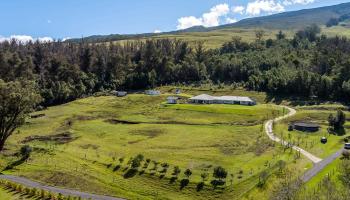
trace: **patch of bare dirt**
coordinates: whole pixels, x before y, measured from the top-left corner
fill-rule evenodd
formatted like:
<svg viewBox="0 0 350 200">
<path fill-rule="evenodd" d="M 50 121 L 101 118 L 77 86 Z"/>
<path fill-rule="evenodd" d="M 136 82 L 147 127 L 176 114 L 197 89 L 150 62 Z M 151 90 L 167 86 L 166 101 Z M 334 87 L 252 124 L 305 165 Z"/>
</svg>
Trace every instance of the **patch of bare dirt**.
<svg viewBox="0 0 350 200">
<path fill-rule="evenodd" d="M 69 132 L 63 132 L 65 133 L 61 133 L 53 135 L 37 136 L 39 135 L 29 136 L 25 138 L 25 139 L 20 142 L 25 143 L 27 143 L 33 141 L 51 142 L 54 142 L 59 144 L 63 144 L 71 142 L 77 139 L 79 137 L 74 136 Z"/>
</svg>

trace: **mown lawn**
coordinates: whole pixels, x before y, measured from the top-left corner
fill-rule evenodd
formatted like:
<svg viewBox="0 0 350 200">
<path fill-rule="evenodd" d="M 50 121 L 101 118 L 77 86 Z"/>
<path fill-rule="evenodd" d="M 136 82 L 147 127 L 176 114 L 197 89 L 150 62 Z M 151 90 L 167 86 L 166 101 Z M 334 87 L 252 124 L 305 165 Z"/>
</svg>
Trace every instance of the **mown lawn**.
<svg viewBox="0 0 350 200">
<path fill-rule="evenodd" d="M 12 155 L 22 146 L 27 144 L 33 147 L 34 151 L 28 161 L 4 173 L 24 176 L 47 184 L 134 199 L 153 199 L 157 197 L 163 199 L 228 199 L 237 198 L 244 193 L 255 187 L 260 172 L 264 170 L 272 171 L 277 161 L 281 159 L 288 161 L 293 161 L 293 154 L 284 154 L 269 141 L 263 132 L 263 123 L 266 118 L 283 114 L 278 106 L 261 104 L 257 106 L 249 107 L 234 105 L 163 105 L 167 95 L 156 96 L 152 97 L 141 94 L 133 94 L 126 97 L 120 98 L 111 96 L 93 97 L 82 99 L 63 105 L 52 107 L 37 113 L 45 113 L 44 117 L 31 119 L 12 136 L 6 146 L 6 150 L 0 157 L 2 168 L 8 163 L 19 159 Z M 143 174 L 125 178 L 127 163 L 129 158 L 141 154 L 150 159 L 160 163 L 156 173 L 150 169 L 154 166 L 152 162 Z M 227 179 L 228 187 L 214 190 L 209 183 L 211 179 L 213 168 L 220 165 L 224 167 L 233 176 L 233 186 L 229 186 L 231 181 Z M 179 181 L 185 177 L 183 173 L 187 169 L 191 169 L 193 173 L 190 178 L 190 184 L 181 190 Z M 207 171 L 210 175 L 203 190 L 197 192 L 196 188 L 201 179 L 200 174 Z M 170 178 L 174 166 L 180 166 L 181 173 L 176 181 L 171 183 Z M 160 164 L 165 162 L 171 165 L 163 178 L 159 172 L 162 168 Z M 119 164 L 119 158 L 126 158 L 119 169 L 115 166 Z M 28 138 L 34 134 L 36 138 Z M 239 187 L 239 192 L 234 189 Z"/>
</svg>

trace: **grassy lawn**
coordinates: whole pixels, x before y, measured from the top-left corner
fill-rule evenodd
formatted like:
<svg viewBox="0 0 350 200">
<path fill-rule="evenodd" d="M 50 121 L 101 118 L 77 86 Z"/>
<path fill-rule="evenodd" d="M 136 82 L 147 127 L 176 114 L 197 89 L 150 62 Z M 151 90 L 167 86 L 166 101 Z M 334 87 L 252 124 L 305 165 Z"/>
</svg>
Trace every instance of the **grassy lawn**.
<svg viewBox="0 0 350 200">
<path fill-rule="evenodd" d="M 15 192 L 11 192 L 7 190 L 3 189 L 5 188 L 0 187 L 0 199 L 3 200 L 31 200 L 31 198 L 28 198 L 20 194 L 16 194 Z"/>
<path fill-rule="evenodd" d="M 45 113 L 44 117 L 31 119 L 12 136 L 7 144 L 5 152 L 0 155 L 0 165 L 3 166 L 18 159 L 13 154 L 19 150 L 20 146 L 28 144 L 35 149 L 28 161 L 3 173 L 19 175 L 49 184 L 91 192 L 118 196 L 133 199 L 154 199 L 155 197 L 163 199 L 232 199 L 237 198 L 254 188 L 257 183 L 259 173 L 266 169 L 272 173 L 278 160 L 294 161 L 294 154 L 284 153 L 265 137 L 262 125 L 265 119 L 282 114 L 281 109 L 277 106 L 262 104 L 253 107 L 234 105 L 163 105 L 167 95 L 155 96 L 146 96 L 142 94 L 134 94 L 121 98 L 107 96 L 82 99 L 63 105 L 52 107 L 37 113 Z M 129 177 L 124 177 L 127 171 L 127 161 L 138 154 L 142 154 L 147 158 L 160 163 L 168 163 L 170 167 L 164 178 L 159 171 L 163 168 L 159 165 L 157 172 L 152 171 L 153 163 L 142 173 Z M 220 165 L 228 170 L 229 176 L 233 175 L 233 186 L 213 190 L 209 183 L 212 174 L 213 168 Z M 181 190 L 179 181 L 185 177 L 183 173 L 187 169 L 191 169 L 193 173 L 190 179 L 190 184 Z M 196 191 L 197 184 L 201 181 L 200 174 L 206 171 L 211 175 L 202 191 Z M 173 166 L 180 166 L 181 173 L 175 182 L 171 181 Z M 119 168 L 118 158 L 126 158 Z M 245 93 L 249 96 L 258 95 L 255 93 Z M 228 91 L 222 91 L 215 94 L 228 93 Z M 230 178 L 226 181 L 230 185 Z"/>
<path fill-rule="evenodd" d="M 281 137 L 285 138 L 285 140 L 292 141 L 301 147 L 322 158 L 324 158 L 334 153 L 344 146 L 344 138 L 349 136 L 349 127 L 346 123 L 345 130 L 346 135 L 337 135 L 329 134 L 327 130 L 328 126 L 328 116 L 331 114 L 335 115 L 337 109 L 341 109 L 345 110 L 344 106 L 340 105 L 329 105 L 325 105 L 313 106 L 303 106 L 297 107 L 297 114 L 291 118 L 285 120 L 277 124 L 275 128 L 277 134 Z M 309 121 L 314 122 L 322 126 L 318 132 L 310 133 L 298 131 L 288 131 L 288 124 L 294 121 Z M 321 137 L 327 137 L 328 141 L 325 145 L 320 142 Z M 345 112 L 347 116 L 350 116 L 350 112 Z"/>
</svg>

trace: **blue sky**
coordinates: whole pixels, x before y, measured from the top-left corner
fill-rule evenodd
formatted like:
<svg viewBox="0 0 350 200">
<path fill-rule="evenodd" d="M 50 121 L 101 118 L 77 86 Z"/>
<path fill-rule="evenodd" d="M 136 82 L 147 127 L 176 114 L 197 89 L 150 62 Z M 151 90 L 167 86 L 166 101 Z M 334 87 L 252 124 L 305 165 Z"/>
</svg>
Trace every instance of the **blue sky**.
<svg viewBox="0 0 350 200">
<path fill-rule="evenodd" d="M 29 36 L 33 38 L 48 37 L 59 39 L 70 37 L 78 37 L 98 34 L 131 33 L 139 33 L 159 31 L 169 31 L 188 27 L 194 25 L 214 26 L 219 24 L 223 24 L 236 21 L 244 18 L 258 16 L 287 11 L 331 5 L 347 2 L 343 0 L 0 0 L 0 6 L 1 10 L 0 15 L 0 38 L 8 38 L 15 35 Z"/>
</svg>

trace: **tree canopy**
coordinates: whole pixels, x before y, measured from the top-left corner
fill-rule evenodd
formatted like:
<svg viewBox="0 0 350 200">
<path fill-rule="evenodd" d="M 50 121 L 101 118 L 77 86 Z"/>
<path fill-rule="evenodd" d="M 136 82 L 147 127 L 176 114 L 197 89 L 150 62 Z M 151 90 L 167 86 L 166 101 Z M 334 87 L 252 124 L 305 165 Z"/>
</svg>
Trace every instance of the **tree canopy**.
<svg viewBox="0 0 350 200">
<path fill-rule="evenodd" d="M 28 113 L 32 111 L 35 105 L 37 105 L 41 100 L 41 98 L 37 91 L 33 82 L 23 81 L 7 82 L 7 83 L 0 79 L 0 151 L 3 149 L 5 142 L 8 138 L 14 131 L 18 127 L 24 123 Z"/>
<path fill-rule="evenodd" d="M 39 85 L 41 95 L 44 99 L 43 105 L 50 105 L 63 103 L 98 92 L 108 90 L 126 90 L 145 89 L 163 85 L 176 84 L 199 84 L 203 83 L 237 85 L 250 90 L 263 91 L 276 95 L 288 95 L 308 97 L 316 96 L 322 99 L 349 101 L 350 97 L 350 41 L 344 37 L 333 37 L 329 38 L 320 34 L 320 27 L 313 25 L 297 32 L 293 39 L 287 39 L 282 31 L 277 34 L 276 39 L 264 40 L 263 33 L 257 31 L 256 40 L 249 43 L 238 37 L 233 38 L 217 49 L 205 49 L 202 42 L 194 45 L 184 41 L 167 39 L 126 42 L 122 44 L 112 43 L 104 43 L 100 44 L 86 43 L 83 39 L 80 43 L 70 42 L 32 43 L 22 44 L 17 41 L 5 42 L 0 43 L 0 79 L 6 81 L 27 80 L 34 81 Z"/>
</svg>

